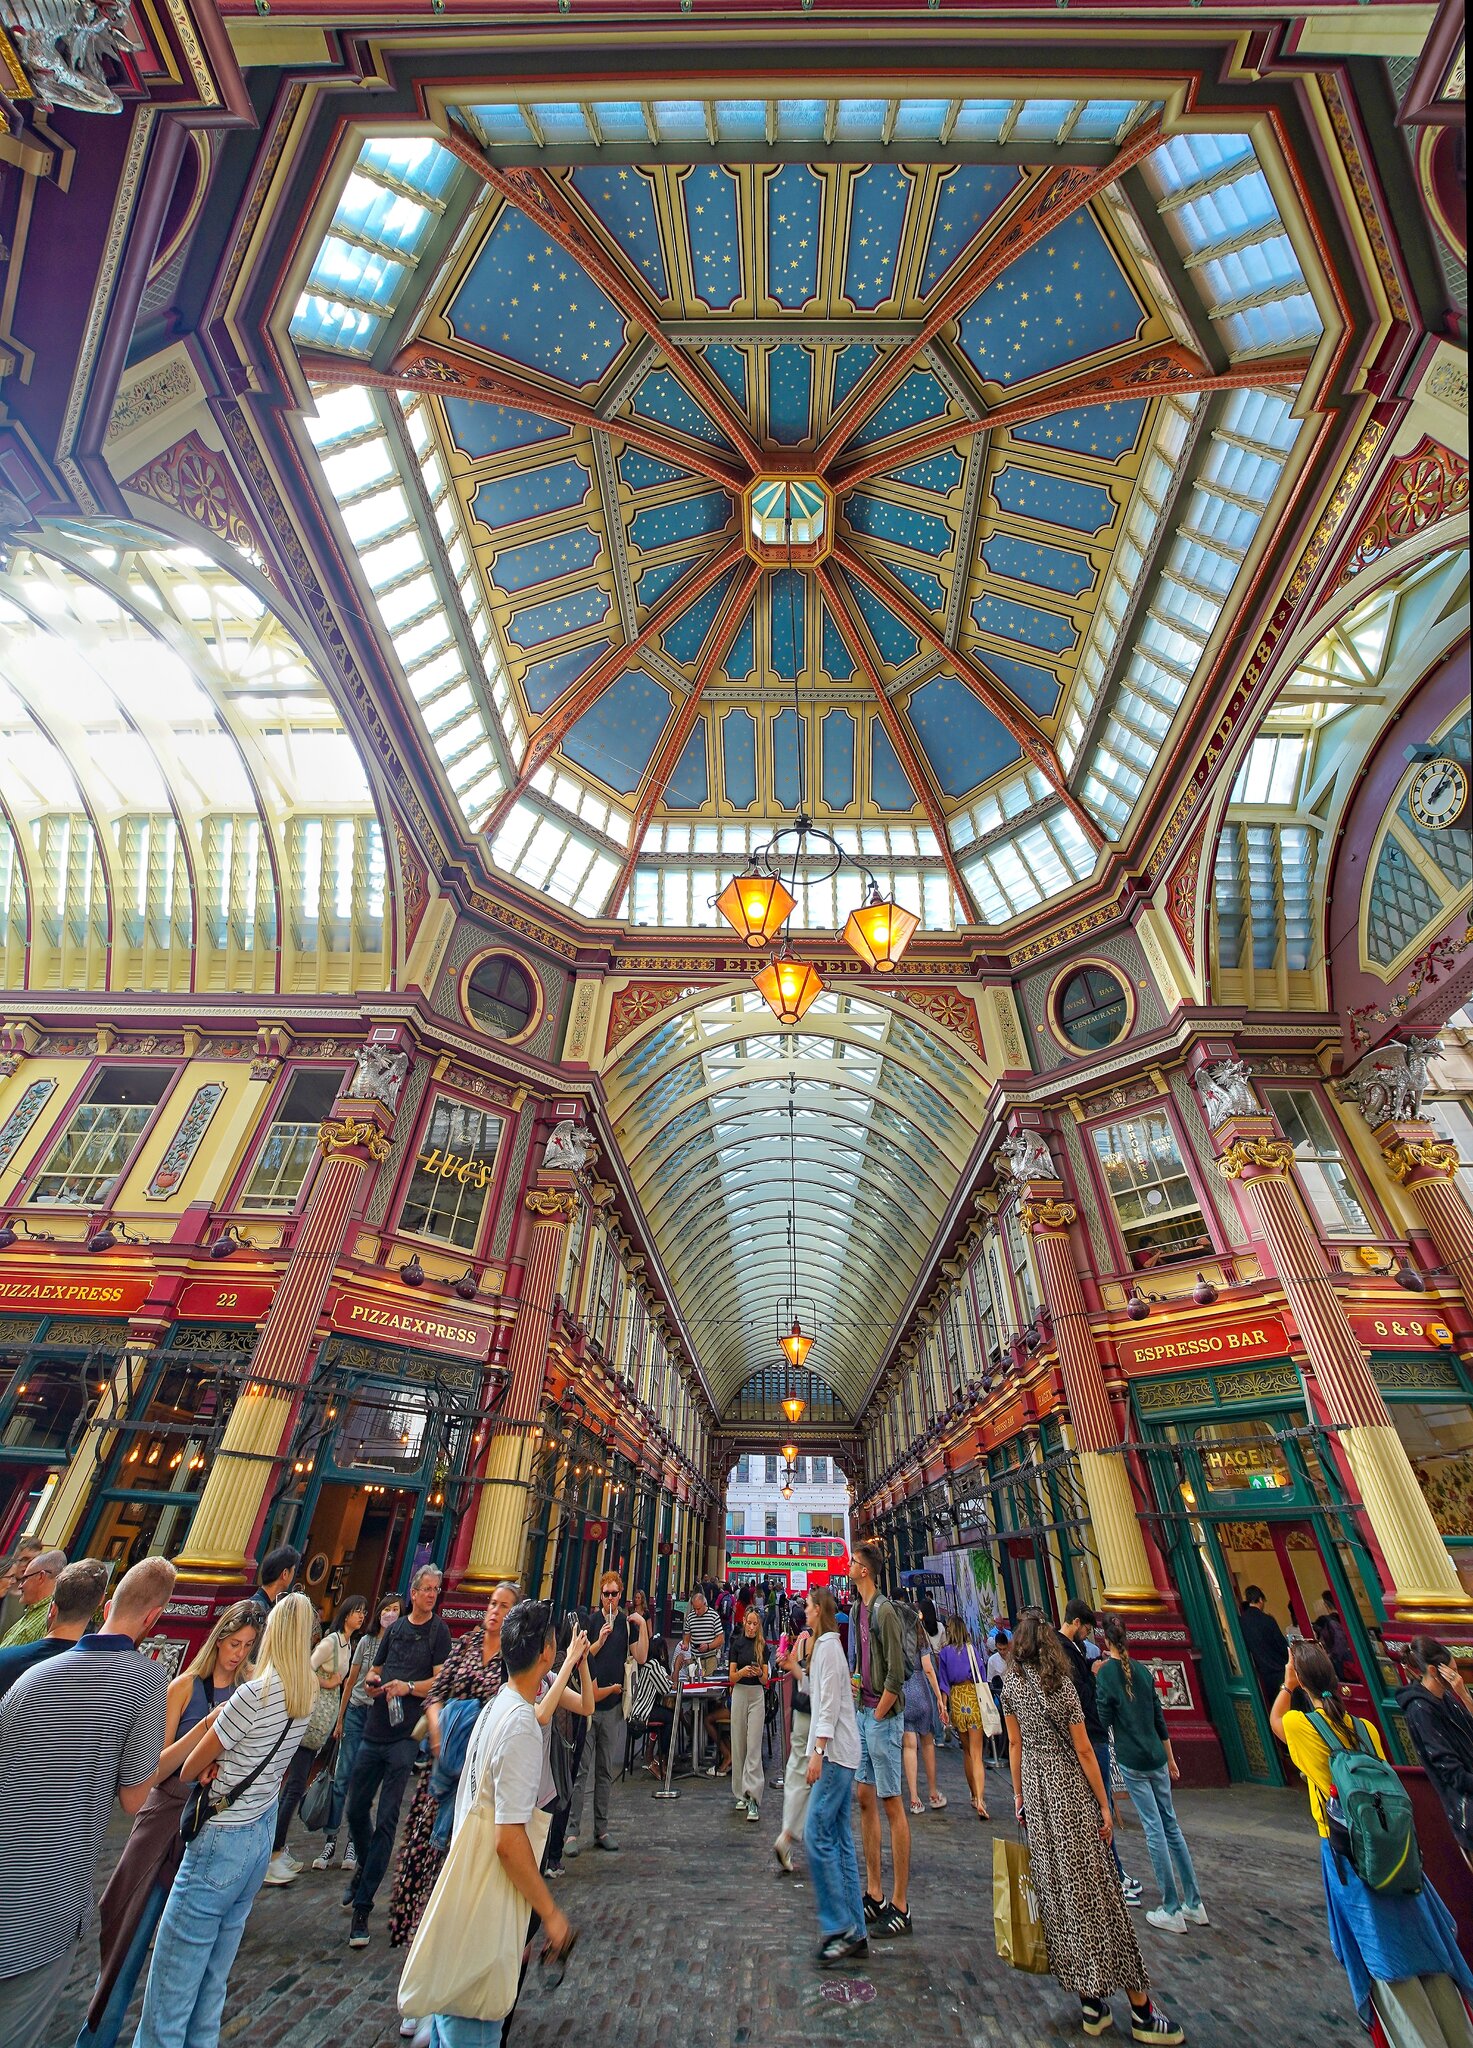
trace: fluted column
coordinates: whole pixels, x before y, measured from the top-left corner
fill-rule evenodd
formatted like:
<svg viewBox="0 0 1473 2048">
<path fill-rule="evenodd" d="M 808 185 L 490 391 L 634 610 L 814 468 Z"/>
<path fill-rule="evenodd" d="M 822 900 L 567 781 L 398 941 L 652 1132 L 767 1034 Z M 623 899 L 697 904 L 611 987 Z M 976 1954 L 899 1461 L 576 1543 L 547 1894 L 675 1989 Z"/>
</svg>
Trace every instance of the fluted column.
<svg viewBox="0 0 1473 2048">
<path fill-rule="evenodd" d="M 1033 1180 L 1027 1184 L 1018 1215 L 1032 1237 L 1042 1291 L 1052 1321 L 1059 1362 L 1074 1429 L 1080 1467 L 1108 1603 L 1114 1608 L 1159 1610 L 1162 1603 L 1150 1566 L 1120 1439 L 1068 1232 L 1078 1219 L 1074 1205 L 1062 1199 L 1062 1185 Z"/>
<path fill-rule="evenodd" d="M 555 1290 L 562 1262 L 565 1235 L 578 1201 L 570 1182 L 535 1186 L 524 1199 L 533 1224 L 508 1355 L 509 1384 L 495 1421 L 485 1461 L 463 1591 L 473 1592 L 519 1576 L 522 1567 L 527 1503 L 536 1451 L 533 1431 L 540 1419 Z"/>
<path fill-rule="evenodd" d="M 1460 1161 L 1456 1146 L 1442 1139 L 1430 1122 L 1412 1119 L 1382 1123 L 1372 1133 L 1382 1150 L 1389 1175 L 1405 1187 L 1426 1224 L 1441 1261 L 1456 1274 L 1466 1306 L 1473 1311 L 1473 1210 L 1457 1177 Z"/>
<path fill-rule="evenodd" d="M 1473 1613 L 1473 1601 L 1463 1589 L 1349 1319 L 1327 1272 L 1317 1236 L 1291 1174 L 1294 1152 L 1268 1117 L 1234 1114 L 1213 1131 L 1222 1175 L 1239 1181 L 1247 1191 L 1329 1411 L 1391 1579 L 1390 1592 L 1400 1620 L 1432 1622 Z"/>
<path fill-rule="evenodd" d="M 312 1187 L 299 1234 L 268 1311 L 245 1386 L 235 1404 L 177 1562 L 182 1579 L 240 1578 L 259 1514 L 275 1476 L 312 1358 L 314 1332 L 359 1199 L 364 1174 L 389 1154 L 393 1109 L 381 1101 L 340 1100 L 318 1130 L 323 1162 Z"/>
</svg>

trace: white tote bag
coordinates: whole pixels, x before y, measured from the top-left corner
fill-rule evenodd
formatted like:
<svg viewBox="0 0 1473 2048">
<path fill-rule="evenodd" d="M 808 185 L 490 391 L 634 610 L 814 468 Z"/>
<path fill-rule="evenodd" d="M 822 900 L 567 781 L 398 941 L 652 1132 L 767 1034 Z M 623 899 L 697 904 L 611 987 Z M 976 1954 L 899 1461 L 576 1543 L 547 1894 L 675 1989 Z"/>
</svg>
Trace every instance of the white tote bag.
<svg viewBox="0 0 1473 2048">
<path fill-rule="evenodd" d="M 978 1701 L 984 1735 L 990 1738 L 1001 1733 L 1002 1723 L 996 1701 L 990 1687 L 981 1675 L 972 1645 L 969 1640 L 967 1647 L 967 1653 L 973 1681 Z"/>
<path fill-rule="evenodd" d="M 490 1773 L 486 1771 L 476 1800 L 457 1829 L 405 1960 L 397 1992 L 400 2014 L 420 2016 L 439 2014 L 486 2020 L 504 2020 L 515 2002 L 531 1907 L 506 1875 L 496 1852 L 496 1825 Z M 552 1816 L 538 1810 L 526 1825 L 533 1852 L 539 1863 Z"/>
</svg>

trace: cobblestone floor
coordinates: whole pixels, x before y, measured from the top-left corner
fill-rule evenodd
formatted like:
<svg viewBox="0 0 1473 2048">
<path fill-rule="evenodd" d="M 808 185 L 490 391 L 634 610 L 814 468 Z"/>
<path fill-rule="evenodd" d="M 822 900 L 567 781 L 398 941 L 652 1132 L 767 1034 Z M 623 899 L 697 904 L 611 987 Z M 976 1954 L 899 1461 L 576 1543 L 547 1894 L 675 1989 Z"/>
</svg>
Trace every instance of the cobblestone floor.
<svg viewBox="0 0 1473 2048">
<path fill-rule="evenodd" d="M 869 1963 L 849 1973 L 854 2002 L 832 2002 L 836 1979 L 811 1963 L 816 1936 L 811 1891 L 800 1875 L 780 1878 L 771 1852 L 781 1795 L 769 1789 L 760 1829 L 729 1815 L 728 1782 L 689 1781 L 679 1802 L 653 1801 L 648 1778 L 615 1788 L 616 1858 L 586 1851 L 557 1886 L 560 1902 L 581 1931 L 581 1944 L 560 1990 L 540 1994 L 533 1971 L 513 2026 L 514 2048 L 807 2048 L 816 2040 L 865 2048 L 992 2048 L 1083 2042 L 1075 2003 L 1049 1979 L 1020 1975 L 996 1960 L 991 1921 L 991 1829 L 973 1819 L 955 1751 L 939 1758 L 947 1811 L 913 1820 L 912 1940 L 872 1945 Z M 1342 1972 L 1328 1948 L 1315 1838 L 1299 1794 L 1237 1788 L 1180 1794 L 1179 1809 L 1214 1925 L 1176 1938 L 1136 1924 L 1158 1995 L 1198 2048 L 1339 2048 L 1363 2041 Z M 368 1951 L 349 1952 L 338 1878 L 306 1871 L 294 1886 L 260 1893 L 233 1974 L 223 2042 L 247 2048 L 395 2048 L 399 2040 L 394 1994 L 401 1954 L 388 1948 L 382 1893 Z M 91 1972 L 77 1971 L 47 2048 L 70 2048 L 84 2012 Z M 1154 1901 L 1143 1838 L 1132 1822 L 1121 1832 L 1122 1855 Z M 1005 1776 L 992 1772 L 994 1813 L 1006 1810 Z M 1129 2040 L 1120 1999 L 1115 2038 Z M 319 1844 L 294 1832 L 299 1856 Z M 104 1860 L 110 1864 L 122 1837 L 115 1829 Z"/>
</svg>

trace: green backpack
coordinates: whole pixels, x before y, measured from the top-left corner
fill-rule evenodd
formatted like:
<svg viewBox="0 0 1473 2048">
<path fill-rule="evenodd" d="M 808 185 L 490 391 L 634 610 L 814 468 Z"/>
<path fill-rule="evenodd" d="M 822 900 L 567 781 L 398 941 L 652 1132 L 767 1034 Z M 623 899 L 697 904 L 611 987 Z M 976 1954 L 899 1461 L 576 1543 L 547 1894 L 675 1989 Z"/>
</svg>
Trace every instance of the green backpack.
<svg viewBox="0 0 1473 2048">
<path fill-rule="evenodd" d="M 1306 1717 L 1328 1747 L 1333 1793 L 1324 1810 L 1331 1845 L 1338 1858 L 1344 1856 L 1371 1891 L 1384 1894 L 1415 1893 L 1422 1889 L 1423 1876 L 1410 1796 L 1392 1767 L 1379 1756 L 1353 1716 L 1354 1747 L 1317 1711 Z"/>
</svg>

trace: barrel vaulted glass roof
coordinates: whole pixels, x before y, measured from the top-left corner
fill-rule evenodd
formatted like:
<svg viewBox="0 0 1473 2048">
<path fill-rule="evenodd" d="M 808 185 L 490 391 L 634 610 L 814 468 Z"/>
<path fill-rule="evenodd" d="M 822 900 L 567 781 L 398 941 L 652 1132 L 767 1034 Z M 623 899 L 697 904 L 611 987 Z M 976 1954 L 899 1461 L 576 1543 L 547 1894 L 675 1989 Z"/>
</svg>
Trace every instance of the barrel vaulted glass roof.
<svg viewBox="0 0 1473 2048">
<path fill-rule="evenodd" d="M 470 88 L 428 94 L 433 131 L 348 133 L 328 174 L 328 206 L 286 281 L 281 313 L 317 407 L 303 424 L 394 667 L 465 821 L 492 864 L 580 911 L 673 927 L 710 922 L 709 897 L 802 798 L 825 827 L 875 839 L 895 891 L 931 927 L 1004 923 L 1077 887 L 1130 825 L 1177 720 L 1208 673 L 1236 591 L 1267 542 L 1302 439 L 1295 395 L 1336 314 L 1268 143 L 1243 131 L 1167 133 L 1161 102 L 1122 95 L 1112 90 L 976 98 L 510 99 Z M 788 566 L 754 549 L 743 493 L 794 473 L 821 480 L 832 502 L 820 540 Z M 841 922 L 848 903 L 815 905 L 818 923 Z"/>
<path fill-rule="evenodd" d="M 819 1339 L 807 1362 L 855 1413 L 956 1187 L 980 1127 L 986 1080 L 957 1043 L 936 1033 L 920 1015 L 830 989 L 818 998 L 797 1030 L 778 1031 L 760 997 L 746 989 L 667 1015 L 605 1074 L 615 1130 L 719 1411 L 729 1405 L 750 1375 L 773 1362 L 783 1299 L 795 1295 L 804 1325 Z"/>
</svg>

